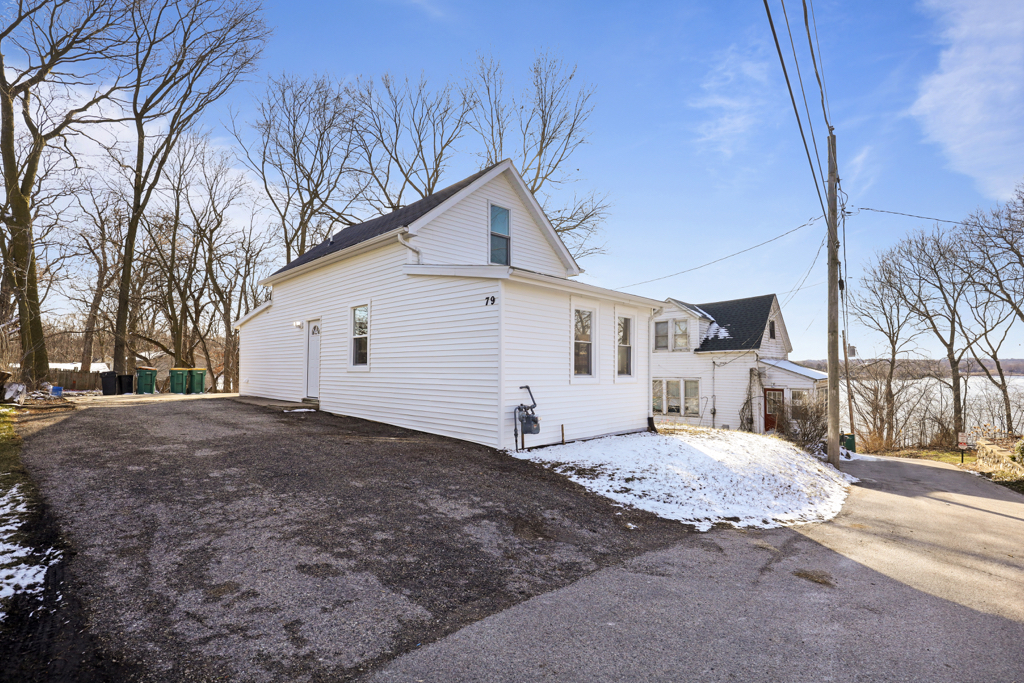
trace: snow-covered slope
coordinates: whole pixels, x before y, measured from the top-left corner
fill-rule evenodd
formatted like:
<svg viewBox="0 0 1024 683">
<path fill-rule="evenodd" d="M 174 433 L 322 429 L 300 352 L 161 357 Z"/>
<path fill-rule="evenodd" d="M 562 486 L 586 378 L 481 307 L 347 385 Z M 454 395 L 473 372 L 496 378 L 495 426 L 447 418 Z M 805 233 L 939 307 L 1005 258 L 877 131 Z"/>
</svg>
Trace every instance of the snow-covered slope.
<svg viewBox="0 0 1024 683">
<path fill-rule="evenodd" d="M 741 432 L 683 427 L 673 432 L 657 434 L 647 433 L 610 437 L 509 454 L 549 466 L 595 493 L 667 518 L 689 523 L 706 532 L 714 523 L 723 522 L 739 527 L 771 527 L 828 520 L 838 514 L 847 495 L 849 484 L 856 481 L 782 439 Z"/>
</svg>

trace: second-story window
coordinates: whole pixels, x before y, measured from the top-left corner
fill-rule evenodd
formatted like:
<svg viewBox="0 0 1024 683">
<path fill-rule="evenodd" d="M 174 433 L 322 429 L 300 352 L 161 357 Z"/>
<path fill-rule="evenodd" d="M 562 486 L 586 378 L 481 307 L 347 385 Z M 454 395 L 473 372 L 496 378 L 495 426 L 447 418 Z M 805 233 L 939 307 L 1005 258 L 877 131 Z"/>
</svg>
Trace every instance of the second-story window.
<svg viewBox="0 0 1024 683">
<path fill-rule="evenodd" d="M 673 350 L 680 351 L 689 350 L 688 320 L 674 320 L 674 327 Z"/>
<path fill-rule="evenodd" d="M 490 264 L 510 265 L 510 210 L 491 204 L 490 211 Z"/>
<path fill-rule="evenodd" d="M 668 350 L 669 334 L 669 321 L 659 321 L 655 323 L 655 344 L 654 346 L 655 350 Z"/>
<path fill-rule="evenodd" d="M 776 337 L 775 326 L 775 321 L 769 321 L 769 335 L 770 339 L 775 339 Z"/>
</svg>

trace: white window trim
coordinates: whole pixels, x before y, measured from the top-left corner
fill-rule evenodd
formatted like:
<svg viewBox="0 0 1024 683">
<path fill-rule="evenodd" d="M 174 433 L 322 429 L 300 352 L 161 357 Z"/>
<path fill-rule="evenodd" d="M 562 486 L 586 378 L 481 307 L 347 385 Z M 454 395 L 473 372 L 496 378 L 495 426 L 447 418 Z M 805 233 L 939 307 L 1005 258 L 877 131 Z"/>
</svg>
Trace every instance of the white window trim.
<svg viewBox="0 0 1024 683">
<path fill-rule="evenodd" d="M 673 324 L 672 319 L 655 319 L 651 321 L 650 332 L 650 338 L 649 345 L 653 353 L 670 353 L 672 349 Z M 657 334 L 656 333 L 656 323 L 665 322 L 668 324 L 668 333 L 667 348 L 661 349 L 655 348 Z"/>
<path fill-rule="evenodd" d="M 346 326 L 347 348 L 347 354 L 348 358 L 347 369 L 350 372 L 369 372 L 371 367 L 372 359 L 372 330 L 373 326 L 372 321 L 372 301 L 368 301 L 351 305 L 348 309 L 348 321 Z M 354 310 L 363 306 L 367 307 L 367 364 L 363 365 L 358 365 L 354 364 Z"/>
<path fill-rule="evenodd" d="M 638 382 L 639 369 L 638 364 L 639 356 L 637 352 L 638 342 L 637 313 L 632 309 L 620 309 L 615 306 L 613 325 L 614 358 L 613 379 L 615 383 L 629 384 Z M 630 318 L 631 342 L 630 349 L 631 355 L 630 364 L 632 375 L 618 375 L 618 317 Z"/>
<path fill-rule="evenodd" d="M 484 262 L 489 265 L 504 265 L 502 264 L 495 264 L 490 260 L 491 252 L 490 238 L 492 233 L 491 226 L 491 207 L 496 206 L 507 211 L 509 216 L 508 255 L 508 266 L 511 267 L 513 258 L 512 250 L 513 236 L 513 214 L 512 209 L 488 200 L 487 203 L 486 224 L 487 228 L 486 233 L 485 258 Z"/>
<path fill-rule="evenodd" d="M 599 384 L 601 380 L 600 373 L 601 347 L 600 349 L 601 327 L 600 308 L 598 302 L 594 301 L 570 297 L 568 346 L 569 354 L 569 375 L 571 384 Z M 575 313 L 578 310 L 591 312 L 591 375 L 575 375 Z"/>
<path fill-rule="evenodd" d="M 681 318 L 674 318 L 670 320 L 669 350 L 674 352 L 685 351 L 690 351 L 689 319 L 685 317 Z M 686 323 L 687 333 L 687 347 L 678 348 L 676 344 L 676 325 L 681 322 Z"/>
<path fill-rule="evenodd" d="M 684 378 L 680 380 L 681 382 L 681 415 L 684 417 L 697 418 L 701 418 L 701 383 L 700 378 Z M 697 382 L 697 412 L 694 414 L 686 414 L 686 402 L 685 383 L 688 381 L 693 381 Z"/>
<path fill-rule="evenodd" d="M 701 381 L 699 377 L 662 377 L 651 377 L 651 404 L 650 409 L 655 416 L 660 416 L 695 419 L 701 419 L 700 403 L 701 399 Z M 698 407 L 697 414 L 685 414 L 685 381 L 696 381 L 698 384 Z M 664 382 L 677 380 L 680 384 L 680 413 L 676 414 L 667 412 L 668 401 L 667 386 Z M 662 390 L 662 410 L 660 413 L 653 410 L 653 382 L 661 382 Z"/>
</svg>

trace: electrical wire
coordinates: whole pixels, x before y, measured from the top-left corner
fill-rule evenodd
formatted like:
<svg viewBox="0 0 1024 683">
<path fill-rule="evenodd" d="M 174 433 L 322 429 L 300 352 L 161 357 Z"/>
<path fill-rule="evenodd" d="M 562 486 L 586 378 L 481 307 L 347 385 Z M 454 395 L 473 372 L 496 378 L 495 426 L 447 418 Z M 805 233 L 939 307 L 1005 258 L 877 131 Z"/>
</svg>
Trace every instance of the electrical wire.
<svg viewBox="0 0 1024 683">
<path fill-rule="evenodd" d="M 850 207 L 859 211 L 869 211 L 903 216 L 953 224 L 963 224 L 963 221 L 956 221 L 918 215 L 894 211 L 863 207 L 854 207 Z"/>
<path fill-rule="evenodd" d="M 817 147 L 812 118 L 811 116 L 797 56 L 795 45 L 784 0 L 780 0 L 793 55 L 794 63 L 798 77 L 798 81 L 807 117 L 808 126 L 813 145 L 819 173 L 821 177 L 823 186 L 826 182 L 826 176 L 821 164 L 820 152 Z M 826 116 L 826 125 L 828 125 L 828 120 Z M 812 61 L 814 57 L 812 52 Z"/>
<path fill-rule="evenodd" d="M 827 234 L 822 240 L 810 267 L 808 269 L 800 279 L 794 289 L 790 290 L 791 293 L 798 291 L 803 288 L 803 284 L 809 276 L 813 269 L 827 241 Z M 779 306 L 786 306 L 793 298 L 792 294 Z"/>
<path fill-rule="evenodd" d="M 692 272 L 750 251 L 778 240 L 801 229 L 810 225 L 824 217 L 818 216 L 811 219 L 805 223 L 766 241 L 742 250 L 703 264 L 686 270 L 648 280 L 618 287 L 616 289 L 624 289 L 665 279 Z"/>
<path fill-rule="evenodd" d="M 763 0 L 769 22 L 789 93 L 803 143 L 818 196 L 823 215 L 828 214 L 818 181 L 818 177 L 815 171 L 809 148 L 806 141 L 806 138 L 793 92 L 775 27 L 767 0 Z"/>
<path fill-rule="evenodd" d="M 818 34 L 816 24 L 816 18 L 814 21 L 815 26 L 814 31 L 814 43 L 817 43 L 818 54 L 818 58 L 815 60 L 814 44 L 812 44 L 810 25 L 808 21 L 808 0 L 803 0 L 803 5 L 804 21 L 807 32 L 810 53 L 821 96 L 822 111 L 825 118 L 826 124 L 831 131 L 832 127 L 830 121 L 830 108 L 827 104 L 827 94 L 823 78 L 824 66 L 822 61 L 821 73 L 819 73 L 818 66 L 818 61 L 821 61 L 821 54 L 820 43 L 817 38 Z M 813 1 L 811 1 L 811 11 L 813 17 Z"/>
</svg>

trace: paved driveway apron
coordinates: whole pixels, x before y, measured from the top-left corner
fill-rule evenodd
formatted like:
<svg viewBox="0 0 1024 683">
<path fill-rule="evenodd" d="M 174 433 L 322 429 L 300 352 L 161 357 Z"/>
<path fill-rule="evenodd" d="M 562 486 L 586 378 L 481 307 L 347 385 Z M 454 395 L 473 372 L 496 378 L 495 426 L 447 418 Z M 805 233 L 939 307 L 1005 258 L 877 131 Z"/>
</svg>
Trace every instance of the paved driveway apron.
<svg viewBox="0 0 1024 683">
<path fill-rule="evenodd" d="M 842 514 L 832 523 L 758 532 L 712 531 L 697 541 L 640 556 L 618 567 L 604 569 L 568 587 L 532 599 L 397 660 L 375 675 L 373 681 L 516 681 L 800 681 L 1023 682 L 1024 665 L 1024 497 L 944 464 L 884 459 L 843 466 L 864 482 L 853 489 Z"/>
<path fill-rule="evenodd" d="M 23 458 L 77 554 L 67 568 L 70 587 L 83 602 L 91 631 L 106 657 L 121 663 L 130 680 L 304 681 L 360 677 L 389 660 L 526 599 L 565 586 L 597 570 L 696 536 L 680 525 L 638 512 L 624 511 L 541 468 L 482 447 L 369 422 L 310 412 L 292 413 L 220 399 L 171 400 L 115 397 L 90 401 L 86 410 L 24 422 Z"/>
</svg>

